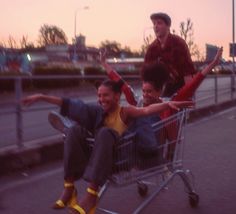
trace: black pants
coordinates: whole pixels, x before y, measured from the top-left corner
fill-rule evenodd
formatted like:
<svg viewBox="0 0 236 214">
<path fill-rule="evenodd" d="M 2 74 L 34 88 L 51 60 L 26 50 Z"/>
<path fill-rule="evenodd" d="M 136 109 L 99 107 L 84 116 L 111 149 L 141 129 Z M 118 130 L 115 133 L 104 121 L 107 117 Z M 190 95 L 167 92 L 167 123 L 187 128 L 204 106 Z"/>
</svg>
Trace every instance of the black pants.
<svg viewBox="0 0 236 214">
<path fill-rule="evenodd" d="M 86 139 L 88 136 L 88 132 L 82 126 L 76 125 L 69 129 L 67 137 L 65 142 L 64 149 L 64 178 L 66 179 L 71 178 L 76 180 L 82 177 L 87 181 L 95 184 L 100 186 L 104 184 L 107 179 L 112 172 L 112 168 L 114 160 L 114 156 L 115 146 L 120 138 L 117 133 L 111 129 L 104 127 L 97 132 L 95 136 L 95 143 L 91 146 Z"/>
</svg>

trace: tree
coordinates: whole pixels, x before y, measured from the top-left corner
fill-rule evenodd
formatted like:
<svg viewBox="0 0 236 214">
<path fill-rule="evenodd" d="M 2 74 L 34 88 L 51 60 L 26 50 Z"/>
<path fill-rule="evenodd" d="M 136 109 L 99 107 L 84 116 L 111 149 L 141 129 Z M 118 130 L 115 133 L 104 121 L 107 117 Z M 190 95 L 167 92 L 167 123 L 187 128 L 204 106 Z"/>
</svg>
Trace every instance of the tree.
<svg viewBox="0 0 236 214">
<path fill-rule="evenodd" d="M 191 20 L 191 19 L 188 18 L 186 21 L 186 24 L 185 22 L 181 22 L 180 25 L 180 35 L 186 42 L 188 46 L 191 56 L 197 60 L 198 61 L 202 61 L 203 59 L 203 57 L 197 45 L 195 44 L 193 34 L 194 36 L 193 24 Z"/>
<path fill-rule="evenodd" d="M 52 45 L 56 45 L 67 44 L 67 38 L 63 30 L 58 27 L 57 26 L 44 24 L 40 29 L 39 32 L 39 42 L 40 46 Z"/>
<path fill-rule="evenodd" d="M 101 44 L 99 48 L 102 49 L 106 49 L 107 55 L 107 56 L 112 57 L 120 57 L 121 53 L 121 44 L 115 41 L 110 41 L 106 40 L 103 42 L 101 42 Z"/>
<path fill-rule="evenodd" d="M 5 42 L 6 41 L 0 41 L 0 47 L 6 48 L 7 46 Z"/>
<path fill-rule="evenodd" d="M 20 45 L 21 49 L 25 49 L 25 50 L 29 49 L 33 49 L 34 48 L 34 44 L 32 42 L 28 42 L 28 37 L 23 35 L 21 40 L 20 41 Z"/>
<path fill-rule="evenodd" d="M 126 58 L 133 57 L 139 57 L 141 54 L 138 52 L 133 52 L 129 46 L 124 46 L 124 48 L 121 47 L 121 44 L 115 41 L 111 41 L 105 40 L 107 41 L 101 42 L 100 49 L 106 49 L 107 57 L 118 57 L 116 58 L 124 57 L 128 57 Z"/>
<path fill-rule="evenodd" d="M 146 36 L 145 35 L 143 39 L 144 43 L 141 47 L 140 55 L 144 56 L 146 52 L 148 47 L 154 40 L 154 39 L 153 35 L 149 34 Z"/>
<path fill-rule="evenodd" d="M 9 48 L 13 49 L 17 49 L 18 47 L 16 40 L 11 36 L 9 36 L 8 40 L 8 44 Z"/>
<path fill-rule="evenodd" d="M 122 53 L 121 58 L 123 56 L 129 58 L 129 57 L 133 57 L 136 56 L 134 52 L 131 51 L 130 47 L 126 46 L 125 47 L 121 49 L 121 55 Z"/>
</svg>

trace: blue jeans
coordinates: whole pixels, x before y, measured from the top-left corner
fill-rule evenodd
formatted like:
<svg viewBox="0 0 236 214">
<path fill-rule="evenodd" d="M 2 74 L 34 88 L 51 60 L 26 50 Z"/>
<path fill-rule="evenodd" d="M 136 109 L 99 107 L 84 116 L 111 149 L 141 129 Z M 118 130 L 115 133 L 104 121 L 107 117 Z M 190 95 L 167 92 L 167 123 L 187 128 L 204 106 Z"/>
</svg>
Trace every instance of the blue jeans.
<svg viewBox="0 0 236 214">
<path fill-rule="evenodd" d="M 100 128 L 97 132 L 95 136 L 95 140 L 93 145 L 91 146 L 86 139 L 88 136 L 88 132 L 82 127 L 78 125 L 75 125 L 69 129 L 67 137 L 65 141 L 64 150 L 64 178 L 66 179 L 71 178 L 75 180 L 79 179 L 82 177 L 87 181 L 95 184 L 101 186 L 105 183 L 108 178 L 112 173 L 112 169 L 114 161 L 114 156 L 115 146 L 119 140 L 119 137 L 117 133 L 111 129 L 104 127 Z"/>
</svg>

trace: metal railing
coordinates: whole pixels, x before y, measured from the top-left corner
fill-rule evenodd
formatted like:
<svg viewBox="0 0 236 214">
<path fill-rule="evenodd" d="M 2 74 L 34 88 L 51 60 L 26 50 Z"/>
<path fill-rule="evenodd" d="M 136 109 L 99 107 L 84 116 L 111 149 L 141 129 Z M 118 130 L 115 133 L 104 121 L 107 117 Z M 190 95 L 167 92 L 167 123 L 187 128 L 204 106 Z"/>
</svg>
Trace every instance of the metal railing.
<svg viewBox="0 0 236 214">
<path fill-rule="evenodd" d="M 48 104 L 42 104 L 27 108 L 21 106 L 21 99 L 29 94 L 31 94 L 43 91 L 43 93 L 51 94 L 55 94 L 59 96 L 80 97 L 86 101 L 90 102 L 92 101 L 96 101 L 96 96 L 95 87 L 87 82 L 90 80 L 101 80 L 107 78 L 106 76 L 98 76 L 92 75 L 87 77 L 81 76 L 72 76 L 68 75 L 52 76 L 46 76 L 24 76 L 0 77 L 0 80 L 10 80 L 14 81 L 14 93 L 0 93 L 0 135 L 2 136 L 0 140 L 0 149 L 6 146 L 14 146 L 18 148 L 24 147 L 26 143 L 29 143 L 36 140 L 46 138 L 57 135 L 57 132 L 52 129 L 48 123 L 47 118 L 47 113 L 51 110 L 58 110 L 58 108 Z M 235 92 L 232 85 L 232 76 L 228 75 L 209 75 L 203 82 L 197 91 L 195 95 L 196 108 L 202 108 L 206 106 L 219 104 L 219 103 L 235 99 Z M 80 80 L 81 84 L 72 88 L 46 89 L 42 89 L 24 90 L 22 85 L 23 79 L 37 80 L 35 79 L 58 80 L 60 79 L 65 80 L 76 79 Z M 141 96 L 141 81 L 139 81 L 140 76 L 126 75 L 124 78 L 133 86 L 137 94 Z"/>
</svg>

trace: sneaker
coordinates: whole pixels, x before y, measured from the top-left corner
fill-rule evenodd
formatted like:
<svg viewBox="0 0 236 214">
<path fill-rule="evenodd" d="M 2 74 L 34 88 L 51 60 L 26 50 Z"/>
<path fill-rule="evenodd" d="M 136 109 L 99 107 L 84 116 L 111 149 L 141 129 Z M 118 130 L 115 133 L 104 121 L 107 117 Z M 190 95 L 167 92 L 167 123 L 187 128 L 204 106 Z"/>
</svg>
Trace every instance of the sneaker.
<svg viewBox="0 0 236 214">
<path fill-rule="evenodd" d="M 54 111 L 51 111 L 48 115 L 48 119 L 49 123 L 53 126 L 52 127 L 64 134 L 66 134 L 68 129 L 73 125 L 73 122 L 67 118 Z"/>
</svg>

